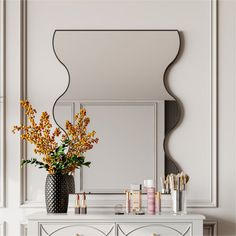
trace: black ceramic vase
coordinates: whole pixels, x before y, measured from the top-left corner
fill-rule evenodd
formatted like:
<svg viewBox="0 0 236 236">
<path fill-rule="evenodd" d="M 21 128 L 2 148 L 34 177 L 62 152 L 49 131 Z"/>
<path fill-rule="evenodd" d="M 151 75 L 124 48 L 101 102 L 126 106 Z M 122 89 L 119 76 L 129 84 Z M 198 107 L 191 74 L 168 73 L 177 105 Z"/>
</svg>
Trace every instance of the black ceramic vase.
<svg viewBox="0 0 236 236">
<path fill-rule="evenodd" d="M 68 207 L 68 199 L 69 199 L 67 175 L 55 174 L 48 174 L 46 179 L 45 188 L 45 197 L 47 213 L 67 213 Z"/>
<path fill-rule="evenodd" d="M 66 175 L 68 188 L 68 193 L 71 194 L 75 194 L 75 185 L 74 176 L 72 175 Z"/>
</svg>

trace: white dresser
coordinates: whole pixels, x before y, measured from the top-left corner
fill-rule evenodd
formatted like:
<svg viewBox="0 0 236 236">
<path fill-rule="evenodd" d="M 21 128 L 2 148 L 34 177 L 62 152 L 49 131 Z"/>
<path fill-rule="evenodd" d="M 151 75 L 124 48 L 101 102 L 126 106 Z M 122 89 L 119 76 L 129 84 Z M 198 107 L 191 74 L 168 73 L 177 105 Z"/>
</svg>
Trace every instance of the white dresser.
<svg viewBox="0 0 236 236">
<path fill-rule="evenodd" d="M 77 215 L 72 213 L 64 214 L 57 214 L 49 215 L 45 213 L 39 213 L 28 216 L 28 236 L 203 236 L 203 224 L 204 216 L 195 214 L 181 215 L 175 215 L 164 213 L 160 215 L 150 216 L 146 215 L 142 216 L 126 215 L 99 214 Z"/>
</svg>

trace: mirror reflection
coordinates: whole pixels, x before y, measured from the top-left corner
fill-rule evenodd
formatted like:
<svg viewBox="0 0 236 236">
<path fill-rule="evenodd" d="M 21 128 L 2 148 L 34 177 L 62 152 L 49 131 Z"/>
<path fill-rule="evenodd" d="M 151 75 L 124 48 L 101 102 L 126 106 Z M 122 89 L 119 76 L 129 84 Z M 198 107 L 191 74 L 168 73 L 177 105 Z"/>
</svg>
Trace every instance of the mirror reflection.
<svg viewBox="0 0 236 236">
<path fill-rule="evenodd" d="M 164 151 L 163 145 L 166 135 L 173 129 L 179 118 L 179 112 L 177 103 L 167 91 L 164 84 L 165 72 L 170 64 L 176 59 L 180 48 L 180 38 L 177 30 L 57 30 L 54 35 L 53 42 L 55 55 L 68 72 L 68 87 L 64 94 L 55 102 L 54 115 L 57 123 L 62 129 L 66 120 L 73 121 L 73 115 L 79 111 L 81 107 L 85 107 L 91 120 L 90 128 L 96 130 L 100 141 L 98 145 L 86 154 L 86 158 L 93 163 L 89 169 L 84 168 L 75 174 L 77 191 L 90 191 L 96 193 L 120 193 L 132 183 L 142 183 L 144 179 L 155 179 L 157 184 L 159 177 L 170 171 L 174 172 L 175 165 Z"/>
</svg>

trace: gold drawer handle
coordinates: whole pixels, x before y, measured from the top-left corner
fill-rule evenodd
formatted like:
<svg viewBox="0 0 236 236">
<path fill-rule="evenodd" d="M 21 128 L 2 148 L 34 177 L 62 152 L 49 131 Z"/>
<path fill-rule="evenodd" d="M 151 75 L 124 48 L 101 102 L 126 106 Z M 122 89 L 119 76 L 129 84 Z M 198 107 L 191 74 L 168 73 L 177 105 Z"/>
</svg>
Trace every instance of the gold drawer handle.
<svg viewBox="0 0 236 236">
<path fill-rule="evenodd" d="M 151 236 L 160 236 L 160 235 L 155 233 Z"/>
</svg>

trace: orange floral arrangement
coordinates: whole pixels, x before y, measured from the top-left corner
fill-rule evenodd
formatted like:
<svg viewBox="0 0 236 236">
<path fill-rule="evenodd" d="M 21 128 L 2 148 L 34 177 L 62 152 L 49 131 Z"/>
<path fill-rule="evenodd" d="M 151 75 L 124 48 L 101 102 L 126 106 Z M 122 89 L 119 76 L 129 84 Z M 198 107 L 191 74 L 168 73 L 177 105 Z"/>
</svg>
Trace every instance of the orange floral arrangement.
<svg viewBox="0 0 236 236">
<path fill-rule="evenodd" d="M 35 158 L 28 160 L 24 160 L 21 162 L 21 166 L 28 164 L 33 164 L 40 168 L 44 168 L 51 174 L 67 174 L 83 166 L 90 166 L 91 163 L 85 161 L 84 153 L 93 148 L 93 144 L 98 143 L 99 138 L 95 138 L 96 131 L 88 132 L 87 127 L 90 122 L 90 118 L 86 115 L 86 111 L 83 107 L 74 117 L 74 124 L 66 120 L 65 130 L 67 134 L 61 134 L 60 128 L 55 128 L 52 132 L 52 125 L 50 121 L 50 115 L 46 112 L 42 112 L 38 123 L 34 120 L 37 112 L 27 100 L 24 101 L 21 101 L 21 105 L 26 115 L 30 125 L 13 126 L 13 133 L 21 130 L 21 139 L 25 140 L 35 145 L 34 151 L 35 153 L 43 156 L 42 161 Z M 57 136 L 61 141 L 60 146 L 56 140 Z"/>
</svg>

